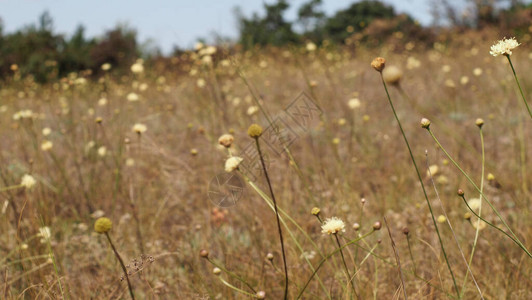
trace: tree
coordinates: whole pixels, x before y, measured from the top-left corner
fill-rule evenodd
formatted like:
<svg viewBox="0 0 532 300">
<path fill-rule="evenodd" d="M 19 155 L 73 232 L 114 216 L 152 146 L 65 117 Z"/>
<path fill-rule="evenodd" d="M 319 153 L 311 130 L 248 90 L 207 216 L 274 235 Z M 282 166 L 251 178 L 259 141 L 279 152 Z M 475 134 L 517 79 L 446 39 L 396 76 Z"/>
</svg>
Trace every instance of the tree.
<svg viewBox="0 0 532 300">
<path fill-rule="evenodd" d="M 324 32 L 332 41 L 343 42 L 349 36 L 355 32 L 359 32 L 368 25 L 375 19 L 390 19 L 396 16 L 393 7 L 386 5 L 379 1 L 373 1 L 365 0 L 354 4 L 353 4 L 347 9 L 338 11 L 334 16 L 328 18 L 324 26 Z"/>
</svg>

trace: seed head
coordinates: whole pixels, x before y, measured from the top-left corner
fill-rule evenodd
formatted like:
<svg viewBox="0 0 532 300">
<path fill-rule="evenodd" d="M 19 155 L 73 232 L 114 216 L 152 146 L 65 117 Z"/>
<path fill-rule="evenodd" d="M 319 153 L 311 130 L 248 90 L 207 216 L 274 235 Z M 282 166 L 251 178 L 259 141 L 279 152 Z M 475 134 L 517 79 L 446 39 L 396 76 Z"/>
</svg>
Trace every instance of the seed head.
<svg viewBox="0 0 532 300">
<path fill-rule="evenodd" d="M 480 118 L 477 118 L 475 122 L 475 123 L 479 128 L 483 128 L 482 127 L 484 124 L 484 120 Z"/>
<path fill-rule="evenodd" d="M 371 65 L 376 71 L 381 72 L 384 70 L 386 61 L 385 59 L 381 57 L 376 57 L 371 63 Z"/>
<path fill-rule="evenodd" d="M 230 134 L 225 134 L 221 136 L 220 136 L 218 140 L 218 143 L 223 146 L 227 148 L 231 147 L 232 144 L 234 140 L 234 137 Z"/>
<path fill-rule="evenodd" d="M 270 261 L 272 261 L 274 259 L 274 255 L 271 253 L 267 253 L 266 258 Z"/>
<path fill-rule="evenodd" d="M 409 228 L 408 227 L 404 227 L 403 230 L 403 234 L 407 236 L 409 235 Z"/>
<path fill-rule="evenodd" d="M 204 249 L 200 250 L 200 257 L 204 258 L 208 258 L 209 254 L 208 250 Z"/>
<path fill-rule="evenodd" d="M 256 298 L 259 299 L 265 299 L 266 295 L 267 294 L 263 291 L 260 291 L 256 293 Z"/>
<path fill-rule="evenodd" d="M 460 196 L 464 196 L 465 193 L 464 192 L 462 189 L 458 189 L 457 194 Z"/>
<path fill-rule="evenodd" d="M 373 229 L 376 230 L 380 230 L 382 226 L 381 222 L 378 221 L 373 224 Z"/>
<path fill-rule="evenodd" d="M 221 274 L 221 269 L 217 267 L 214 267 L 212 273 L 213 271 L 213 274 L 217 276 Z"/>
<path fill-rule="evenodd" d="M 262 134 L 263 130 L 261 126 L 257 124 L 252 124 L 248 129 L 248 135 L 253 138 L 259 138 Z"/>
<path fill-rule="evenodd" d="M 321 210 L 317 207 L 313 207 L 311 211 L 311 214 L 317 216 L 319 215 Z"/>
<path fill-rule="evenodd" d="M 102 233 L 106 233 L 110 231 L 112 227 L 112 222 L 109 218 L 103 217 L 101 217 L 97 219 L 94 225 L 94 228 L 96 232 L 102 234 Z"/>
<path fill-rule="evenodd" d="M 28 190 L 34 187 L 36 183 L 36 181 L 33 176 L 32 176 L 28 174 L 24 174 L 21 180 L 20 186 L 21 186 Z"/>
<path fill-rule="evenodd" d="M 420 123 L 422 128 L 428 129 L 429 128 L 431 124 L 430 120 L 429 120 L 426 118 L 422 118 Z"/>
</svg>

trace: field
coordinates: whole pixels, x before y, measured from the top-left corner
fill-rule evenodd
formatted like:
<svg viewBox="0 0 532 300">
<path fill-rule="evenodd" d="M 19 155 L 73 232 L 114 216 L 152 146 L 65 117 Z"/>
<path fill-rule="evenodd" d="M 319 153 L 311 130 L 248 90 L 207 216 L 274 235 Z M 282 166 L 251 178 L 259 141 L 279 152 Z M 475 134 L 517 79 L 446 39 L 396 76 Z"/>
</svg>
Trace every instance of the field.
<svg viewBox="0 0 532 300">
<path fill-rule="evenodd" d="M 372 49 L 325 46 L 233 52 L 206 47 L 171 60 L 155 62 L 138 61 L 127 74 L 115 74 L 112 68 L 97 76 L 81 73 L 44 85 L 17 76 L 16 68 L 0 90 L 1 174 L 0 257 L 1 299 L 127 299 L 131 296 L 120 264 L 110 245 L 110 240 L 123 260 L 136 299 L 240 299 L 259 298 L 282 299 L 285 291 L 285 276 L 279 229 L 270 191 L 270 183 L 278 206 L 289 280 L 287 299 L 384 299 L 449 299 L 532 299 L 532 261 L 526 249 L 532 249 L 530 152 L 532 148 L 532 124 L 506 56 L 494 57 L 488 52 L 496 36 L 486 39 L 465 39 L 427 49 L 412 43 L 401 51 L 385 45 Z M 413 153 L 432 211 L 432 216 L 403 137 L 389 103 L 380 75 L 370 64 L 377 55 L 386 58 L 386 72 L 395 66 L 402 70 L 387 82 L 388 91 Z M 532 62 L 526 40 L 510 55 L 526 97 L 530 99 Z M 323 234 L 321 221 L 335 216 L 345 222 L 345 232 Z M 268 176 L 259 160 L 255 139 L 248 135 L 248 127 L 255 122 L 264 128 L 259 140 Z M 244 159 L 238 169 L 228 173 L 224 170 L 229 153 Z M 477 219 L 456 192 L 461 188 L 470 206 L 497 229 Z M 102 216 L 113 222 L 110 231 L 105 228 L 95 232 L 93 223 Z M 227 190 L 237 201 L 221 208 L 215 204 Z M 235 139 L 229 149 L 218 144 L 219 136 L 230 133 Z M 235 181 L 219 190 L 215 183 L 232 174 Z M 419 124 L 422 117 L 431 120 L 430 132 Z M 291 143 L 275 142 L 282 131 Z M 450 157 L 438 145 L 429 132 L 434 134 Z M 452 160 L 471 178 L 472 185 Z M 495 210 L 480 196 L 477 186 Z"/>
</svg>

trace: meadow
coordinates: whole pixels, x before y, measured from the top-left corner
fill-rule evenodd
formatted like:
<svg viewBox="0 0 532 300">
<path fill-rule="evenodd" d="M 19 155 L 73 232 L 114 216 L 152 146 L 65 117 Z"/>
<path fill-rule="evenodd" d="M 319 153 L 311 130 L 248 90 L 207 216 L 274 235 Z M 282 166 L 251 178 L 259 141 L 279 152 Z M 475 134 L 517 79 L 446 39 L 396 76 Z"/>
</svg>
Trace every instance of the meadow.
<svg viewBox="0 0 532 300">
<path fill-rule="evenodd" d="M 437 43 L 429 48 L 410 42 L 355 49 L 329 45 L 230 51 L 204 45 L 177 58 L 152 62 L 137 61 L 126 74 L 117 74 L 110 65 L 98 77 L 82 71 L 43 85 L 19 76 L 15 65 L 12 76 L 0 86 L 1 169 L 0 259 L 1 299 L 130 299 L 129 285 L 136 299 L 283 299 L 285 292 L 284 252 L 288 272 L 288 299 L 532 299 L 531 227 L 531 178 L 529 174 L 532 124 L 506 56 L 490 56 L 490 47 L 500 36 L 485 38 L 457 37 L 454 43 Z M 230 191 L 238 200 L 227 207 L 217 207 L 210 182 L 224 174 L 229 155 L 240 156 L 249 144 L 261 143 L 267 175 L 257 159 L 252 178 L 242 166 L 229 168 L 243 189 Z M 274 152 L 264 134 L 276 116 L 285 116 L 288 107 L 304 93 L 320 110 L 307 111 L 305 127 L 296 130 L 289 124 L 284 127 L 298 137 L 288 146 Z M 530 99 L 532 59 L 527 36 L 510 55 L 526 97 Z M 392 102 L 420 171 L 420 183 L 379 74 L 370 64 L 378 56 L 387 59 L 383 73 Z M 220 135 L 231 134 L 235 140 L 225 140 L 229 147 L 218 144 Z M 491 225 L 477 219 L 463 200 L 467 203 Z M 421 118 L 430 120 L 430 133 L 420 125 Z M 127 279 L 110 242 L 124 262 Z M 283 235 L 284 251 L 279 240 L 279 227 Z M 253 123 L 263 128 L 248 130 Z M 278 209 L 277 219 L 271 191 Z M 97 218 L 104 221 L 94 228 Z M 431 131 L 444 148 L 439 147 Z"/>
</svg>

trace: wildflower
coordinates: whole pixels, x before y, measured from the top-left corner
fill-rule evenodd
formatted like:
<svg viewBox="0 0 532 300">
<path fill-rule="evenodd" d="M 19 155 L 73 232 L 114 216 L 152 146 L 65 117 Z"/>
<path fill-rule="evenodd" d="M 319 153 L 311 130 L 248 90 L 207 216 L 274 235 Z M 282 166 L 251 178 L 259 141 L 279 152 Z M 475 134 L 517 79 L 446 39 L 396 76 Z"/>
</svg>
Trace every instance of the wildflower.
<svg viewBox="0 0 532 300">
<path fill-rule="evenodd" d="M 484 120 L 480 118 L 477 118 L 475 122 L 475 123 L 480 129 L 484 124 Z"/>
<path fill-rule="evenodd" d="M 259 107 L 257 106 L 250 106 L 247 110 L 247 114 L 251 116 L 252 115 L 256 114 L 259 111 Z"/>
<path fill-rule="evenodd" d="M 338 121 L 338 125 L 342 126 L 346 124 L 347 122 L 345 118 L 340 118 Z"/>
<path fill-rule="evenodd" d="M 127 100 L 131 102 L 134 102 L 139 100 L 139 96 L 136 93 L 132 92 L 127 95 Z"/>
<path fill-rule="evenodd" d="M 340 143 L 340 139 L 338 138 L 333 138 L 332 142 L 334 145 L 338 145 Z"/>
<path fill-rule="evenodd" d="M 491 55 L 495 57 L 499 55 L 502 55 L 509 56 L 512 54 L 512 50 L 521 45 L 517 42 L 515 38 L 512 38 L 508 39 L 504 38 L 504 39 L 499 41 L 495 44 L 491 46 L 490 53 Z"/>
<path fill-rule="evenodd" d="M 312 43 L 314 42 L 310 42 L 306 44 L 306 50 L 310 52 L 315 51 L 317 48 L 316 44 Z"/>
<path fill-rule="evenodd" d="M 483 71 L 482 69 L 477 67 L 477 69 L 476 67 L 473 71 L 473 74 L 478 77 L 478 76 L 482 75 Z"/>
<path fill-rule="evenodd" d="M 144 72 L 144 70 L 143 61 L 139 59 L 139 60 L 130 67 L 131 71 L 136 74 L 140 74 L 140 73 Z"/>
<path fill-rule="evenodd" d="M 390 84 L 395 85 L 399 84 L 400 81 L 403 75 L 403 74 L 402 70 L 395 66 L 389 66 L 389 67 L 385 69 L 382 73 L 385 82 Z"/>
<path fill-rule="evenodd" d="M 198 82 L 196 83 L 199 88 L 203 88 L 206 84 L 206 81 L 204 79 L 200 78 L 196 81 Z"/>
<path fill-rule="evenodd" d="M 100 210 L 97 210 L 92 213 L 91 212 L 91 217 L 95 219 L 97 219 L 103 217 L 105 215 L 104 211 Z"/>
<path fill-rule="evenodd" d="M 147 128 L 147 126 L 143 124 L 139 123 L 137 123 L 133 126 L 132 130 L 138 134 L 140 135 L 141 134 L 145 132 L 146 132 Z"/>
<path fill-rule="evenodd" d="M 427 118 L 422 118 L 420 123 L 422 127 L 423 128 L 427 129 L 429 128 L 431 123 L 430 120 L 426 119 Z"/>
<path fill-rule="evenodd" d="M 336 234 L 341 231 L 341 232 L 345 232 L 345 223 L 340 219 L 336 217 L 331 217 L 333 218 L 327 218 L 321 227 L 322 229 L 322 233 L 331 234 Z"/>
<path fill-rule="evenodd" d="M 248 135 L 253 138 L 258 138 L 262 135 L 263 129 L 260 125 L 256 124 L 252 124 L 248 129 Z"/>
<path fill-rule="evenodd" d="M 105 106 L 107 103 L 108 102 L 106 98 L 100 98 L 98 101 L 98 105 L 101 106 Z"/>
<path fill-rule="evenodd" d="M 445 216 L 443 215 L 439 215 L 441 216 L 438 216 L 437 220 L 439 223 L 443 223 L 447 220 Z"/>
<path fill-rule="evenodd" d="M 200 257 L 204 258 L 208 258 L 209 254 L 208 250 L 204 249 L 200 250 Z"/>
<path fill-rule="evenodd" d="M 495 180 L 495 176 L 491 173 L 488 173 L 487 178 L 488 181 L 491 181 Z"/>
<path fill-rule="evenodd" d="M 271 253 L 267 253 L 266 258 L 270 261 L 272 261 L 274 259 L 274 255 Z"/>
<path fill-rule="evenodd" d="M 27 189 L 31 189 L 36 183 L 36 181 L 33 176 L 32 176 L 28 174 L 24 174 L 21 180 L 20 186 L 21 186 Z"/>
<path fill-rule="evenodd" d="M 42 129 L 42 134 L 45 136 L 49 136 L 47 135 L 51 134 L 51 129 L 47 127 Z"/>
<path fill-rule="evenodd" d="M 212 273 L 213 271 L 213 274 L 217 276 L 221 274 L 221 269 L 217 267 L 214 267 Z"/>
<path fill-rule="evenodd" d="M 432 176 L 430 175 L 434 176 L 438 173 L 439 169 L 440 168 L 436 165 L 431 165 L 427 171 L 427 176 Z"/>
<path fill-rule="evenodd" d="M 44 151 L 48 151 L 53 147 L 53 143 L 50 141 L 47 140 L 45 141 L 41 144 L 41 149 Z"/>
<path fill-rule="evenodd" d="M 190 153 L 192 156 L 196 156 L 198 154 L 198 150 L 196 148 L 192 148 L 190 151 Z"/>
<path fill-rule="evenodd" d="M 112 221 L 109 219 L 105 217 L 101 217 L 97 219 L 94 225 L 94 228 L 97 233 L 106 233 L 110 231 L 112 227 Z"/>
<path fill-rule="evenodd" d="M 266 295 L 265 291 L 258 291 L 256 294 L 256 298 L 259 299 L 265 299 Z"/>
<path fill-rule="evenodd" d="M 311 260 L 315 258 L 316 254 L 316 252 L 314 251 L 305 251 L 300 255 L 300 259 L 304 259 Z"/>
<path fill-rule="evenodd" d="M 51 232 L 49 227 L 45 226 L 46 227 L 39 228 L 39 236 L 42 237 L 41 242 L 43 243 L 50 239 L 51 235 Z"/>
<path fill-rule="evenodd" d="M 385 59 L 381 57 L 376 57 L 371 63 L 371 65 L 376 71 L 381 72 L 382 72 L 385 67 L 385 63 L 386 61 Z"/>
<path fill-rule="evenodd" d="M 232 144 L 234 140 L 234 137 L 230 134 L 225 134 L 221 136 L 220 136 L 218 140 L 218 143 L 224 147 L 228 148 L 231 147 Z"/>
<path fill-rule="evenodd" d="M 460 78 L 460 82 L 462 85 L 466 85 L 469 81 L 469 77 L 467 76 L 463 76 Z"/>
<path fill-rule="evenodd" d="M 233 156 L 226 160 L 225 165 L 225 171 L 227 172 L 231 172 L 236 169 L 237 169 L 239 165 L 242 161 L 243 159 L 239 157 Z"/>
<path fill-rule="evenodd" d="M 110 70 L 112 66 L 111 65 L 110 63 L 105 63 L 101 65 L 101 69 L 104 71 L 106 71 Z"/>
<path fill-rule="evenodd" d="M 373 224 L 373 229 L 376 230 L 380 230 L 382 226 L 381 222 L 378 222 L 378 221 Z"/>
<path fill-rule="evenodd" d="M 353 229 L 356 231 L 358 231 L 360 228 L 361 227 L 359 223 L 354 223 L 353 225 Z"/>
<path fill-rule="evenodd" d="M 104 157 L 106 155 L 107 151 L 106 147 L 104 146 L 100 146 L 102 147 L 99 147 L 97 151 L 99 156 Z"/>
<path fill-rule="evenodd" d="M 320 214 L 320 209 L 317 207 L 313 207 L 311 211 L 311 214 L 317 216 Z"/>
<path fill-rule="evenodd" d="M 348 105 L 350 109 L 354 110 L 360 107 L 361 105 L 361 103 L 359 99 L 357 98 L 353 98 L 348 101 Z"/>
</svg>

